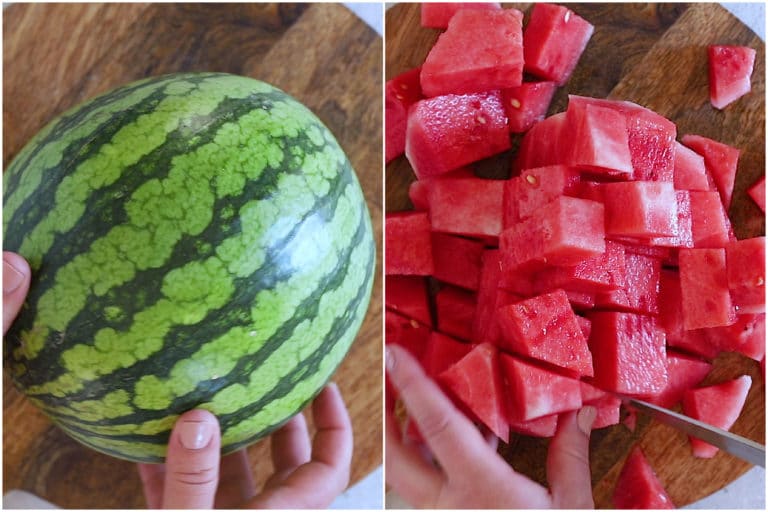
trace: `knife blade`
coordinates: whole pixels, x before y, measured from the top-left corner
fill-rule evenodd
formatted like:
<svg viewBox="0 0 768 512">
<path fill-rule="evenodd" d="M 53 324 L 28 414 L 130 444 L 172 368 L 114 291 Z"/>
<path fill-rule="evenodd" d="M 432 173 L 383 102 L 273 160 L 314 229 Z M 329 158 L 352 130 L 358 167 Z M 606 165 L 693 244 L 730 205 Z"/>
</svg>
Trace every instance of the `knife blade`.
<svg viewBox="0 0 768 512">
<path fill-rule="evenodd" d="M 653 418 L 678 430 L 702 440 L 750 463 L 764 468 L 766 459 L 765 446 L 743 437 L 705 423 L 695 419 L 641 400 L 622 396 L 624 403 L 648 414 Z"/>
</svg>

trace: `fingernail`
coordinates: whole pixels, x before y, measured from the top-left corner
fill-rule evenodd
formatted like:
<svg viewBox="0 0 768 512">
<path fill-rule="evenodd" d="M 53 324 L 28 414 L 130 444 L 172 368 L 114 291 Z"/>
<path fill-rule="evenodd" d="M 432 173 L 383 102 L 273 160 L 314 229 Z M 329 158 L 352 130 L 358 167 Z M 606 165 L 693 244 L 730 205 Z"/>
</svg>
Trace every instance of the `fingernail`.
<svg viewBox="0 0 768 512">
<path fill-rule="evenodd" d="M 392 351 L 389 347 L 386 347 L 385 352 L 385 364 L 387 372 L 389 372 L 393 369 L 395 364 L 395 360 L 394 355 Z"/>
<path fill-rule="evenodd" d="M 25 274 L 19 270 L 6 260 L 3 260 L 3 294 L 6 295 L 15 291 L 24 282 Z"/>
<path fill-rule="evenodd" d="M 179 439 L 183 448 L 190 450 L 198 450 L 204 448 L 210 443 L 213 433 L 213 426 L 207 422 L 193 421 L 184 421 L 179 426 Z"/>
<path fill-rule="evenodd" d="M 597 411 L 594 406 L 586 405 L 580 410 L 577 415 L 577 424 L 579 428 L 585 435 L 589 436 L 591 432 L 594 421 L 596 417 Z"/>
</svg>

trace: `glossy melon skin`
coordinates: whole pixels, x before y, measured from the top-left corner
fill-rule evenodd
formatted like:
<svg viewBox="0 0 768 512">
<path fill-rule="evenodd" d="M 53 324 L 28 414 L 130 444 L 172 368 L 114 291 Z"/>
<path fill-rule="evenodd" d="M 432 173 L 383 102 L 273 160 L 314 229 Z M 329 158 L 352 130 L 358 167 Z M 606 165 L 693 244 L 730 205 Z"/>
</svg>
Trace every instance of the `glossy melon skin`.
<svg viewBox="0 0 768 512">
<path fill-rule="evenodd" d="M 222 429 L 222 452 L 231 452 L 272 432 L 303 408 L 326 383 L 351 346 L 368 307 L 375 264 L 375 248 L 369 214 L 353 168 L 331 133 L 308 109 L 283 92 L 258 80 L 217 73 L 167 75 L 129 84 L 72 109 L 45 127 L 17 156 L 4 175 L 4 249 L 18 252 L 30 262 L 34 277 L 26 304 L 5 340 L 5 365 L 16 385 L 73 438 L 99 451 L 134 461 L 159 462 L 164 458 L 168 436 L 177 417 L 186 410 L 203 407 L 217 415 Z"/>
</svg>

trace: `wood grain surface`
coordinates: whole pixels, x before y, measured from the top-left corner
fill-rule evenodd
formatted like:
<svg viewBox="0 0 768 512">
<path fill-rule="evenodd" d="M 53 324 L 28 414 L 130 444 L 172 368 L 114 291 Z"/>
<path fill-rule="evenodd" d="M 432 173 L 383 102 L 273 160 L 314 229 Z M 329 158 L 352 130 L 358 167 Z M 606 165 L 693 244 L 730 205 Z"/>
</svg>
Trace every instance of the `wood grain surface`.
<svg viewBox="0 0 768 512">
<path fill-rule="evenodd" d="M 565 111 L 568 93 L 629 100 L 653 109 L 676 123 L 679 137 L 688 132 L 703 135 L 740 148 L 741 153 L 730 214 L 739 238 L 765 234 L 765 216 L 745 194 L 745 189 L 765 172 L 765 45 L 755 34 L 717 4 L 594 4 L 569 4 L 570 8 L 595 25 L 595 32 L 570 81 L 556 93 L 548 114 Z M 713 493 L 748 470 L 748 464 L 721 451 L 714 459 L 706 460 L 693 458 L 685 435 L 641 415 L 634 433 L 622 425 L 594 431 L 591 440 L 591 465 L 594 497 L 598 507 L 611 509 L 610 499 L 616 479 L 630 448 L 638 442 L 676 504 L 683 506 Z M 706 48 L 707 44 L 735 44 L 749 46 L 757 50 L 751 93 L 722 111 L 715 110 L 709 103 Z M 399 4 L 387 10 L 385 72 L 387 79 L 422 63 L 441 31 L 420 28 L 418 4 Z M 736 354 L 724 354 L 714 361 L 714 369 L 703 384 L 716 383 L 748 373 L 754 379 L 745 408 L 731 431 L 761 443 L 765 443 L 765 386 L 758 363 Z M 516 436 L 499 450 L 516 469 L 545 484 L 546 441 L 523 436 Z M 415 178 L 406 157 L 399 157 L 386 166 L 385 207 L 387 212 L 411 209 L 407 187 Z M 480 162 L 475 172 L 485 177 L 506 178 L 519 136 L 513 139 L 513 150 Z M 529 16 L 529 4 L 508 4 L 524 11 L 526 24 Z M 764 494 L 765 490 L 760 487 L 753 492 Z"/>
<path fill-rule="evenodd" d="M 4 9 L 3 158 L 4 167 L 40 128 L 60 113 L 82 101 L 120 85 L 144 77 L 182 71 L 222 71 L 253 77 L 275 84 L 312 109 L 334 133 L 355 167 L 367 200 L 380 251 L 382 207 L 381 152 L 381 72 L 382 38 L 342 5 L 327 4 L 13 4 Z M 145 504 L 135 465 L 100 454 L 78 445 L 55 427 L 15 390 L 8 377 L 3 378 L 3 487 L 25 489 L 66 508 L 142 508 Z M 350 481 L 356 482 L 382 463 L 381 368 L 381 267 L 379 258 L 370 309 L 352 349 L 335 376 L 352 417 L 355 441 Z M 271 472 L 268 443 L 261 442 L 249 448 L 250 461 L 259 486 Z"/>
</svg>

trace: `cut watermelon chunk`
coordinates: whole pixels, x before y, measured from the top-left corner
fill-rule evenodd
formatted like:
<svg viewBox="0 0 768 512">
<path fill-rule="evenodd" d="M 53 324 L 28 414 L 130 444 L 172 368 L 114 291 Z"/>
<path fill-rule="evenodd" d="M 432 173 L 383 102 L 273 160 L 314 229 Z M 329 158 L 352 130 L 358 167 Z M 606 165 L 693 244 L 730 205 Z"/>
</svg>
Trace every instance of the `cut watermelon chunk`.
<svg viewBox="0 0 768 512">
<path fill-rule="evenodd" d="M 709 74 L 709 87 L 711 104 L 716 108 L 721 110 L 752 90 L 750 78 L 753 71 L 756 52 L 753 48 L 741 46 L 717 45 L 709 45 L 708 50 Z"/>
<path fill-rule="evenodd" d="M 594 30 L 591 24 L 566 7 L 549 4 L 537 4 L 533 8 L 530 19 L 524 33 L 524 44 L 525 70 L 541 78 L 554 81 L 561 85 L 568 81 Z"/>
<path fill-rule="evenodd" d="M 764 357 L 766 349 L 765 313 L 761 314 L 746 314 L 738 315 L 735 323 L 729 326 L 711 328 L 700 330 L 711 346 L 717 347 L 720 351 L 737 352 L 757 361 L 761 361 Z"/>
<path fill-rule="evenodd" d="M 711 248 L 724 247 L 730 239 L 731 225 L 718 193 L 701 191 L 689 191 L 691 214 L 691 228 L 694 247 L 701 248 Z"/>
<path fill-rule="evenodd" d="M 396 212 L 387 214 L 385 219 L 386 263 L 386 274 L 415 275 L 431 275 L 434 271 L 432 256 L 430 222 L 426 213 L 418 212 Z"/>
<path fill-rule="evenodd" d="M 659 247 L 673 247 L 677 248 L 684 247 L 690 248 L 694 247 L 692 220 L 693 215 L 691 206 L 690 191 L 686 190 L 675 190 L 675 194 L 677 206 L 677 235 L 670 237 L 651 237 L 648 242 L 652 245 Z"/>
<path fill-rule="evenodd" d="M 583 260 L 575 266 L 556 266 L 548 267 L 538 272 L 533 280 L 538 291 L 543 292 L 559 288 L 577 292 L 594 293 L 619 289 L 624 287 L 626 283 L 626 271 L 625 250 L 623 245 L 612 241 L 605 241 L 606 250 L 603 254 Z"/>
<path fill-rule="evenodd" d="M 565 128 L 566 112 L 559 112 L 533 125 L 523 137 L 513 165 L 513 171 L 519 174 L 520 170 L 566 163 L 565 152 L 568 146 L 565 142 L 561 143 L 561 136 Z"/>
<path fill-rule="evenodd" d="M 595 377 L 594 384 L 602 389 L 634 396 L 644 396 L 657 394 L 663 390 L 668 382 L 664 332 L 658 328 L 656 321 L 653 317 L 619 312 L 592 312 L 587 315 L 593 324 L 588 346 L 592 354 Z"/>
<path fill-rule="evenodd" d="M 414 319 L 423 324 L 431 327 L 432 323 L 429 304 L 426 278 L 419 276 L 410 276 L 386 275 L 385 302 L 386 308 L 394 310 L 403 315 Z"/>
<path fill-rule="evenodd" d="M 715 385 L 688 390 L 684 395 L 682 402 L 684 414 L 701 421 L 728 431 L 738 418 L 745 403 L 751 384 L 751 377 L 744 375 L 738 378 Z M 718 448 L 696 438 L 690 437 L 694 457 L 711 458 L 718 452 Z"/>
<path fill-rule="evenodd" d="M 405 139 L 408 108 L 422 97 L 419 80 L 420 68 L 415 68 L 400 74 L 385 83 L 385 155 L 387 163 L 402 154 L 405 149 Z"/>
<path fill-rule="evenodd" d="M 503 346 L 516 353 L 550 363 L 581 376 L 593 376 L 592 358 L 578 322 L 564 291 L 558 290 L 554 292 L 534 297 L 500 308 L 497 313 L 497 322 L 499 326 Z"/>
<path fill-rule="evenodd" d="M 501 370 L 507 386 L 507 395 L 508 399 L 506 409 L 511 423 L 530 420 L 558 413 L 581 408 L 581 392 L 578 380 L 563 376 L 509 355 L 500 352 Z"/>
<path fill-rule="evenodd" d="M 706 169 L 711 175 L 719 193 L 726 212 L 730 206 L 738 164 L 740 150 L 717 141 L 698 135 L 685 134 L 682 138 L 682 143 L 704 157 Z"/>
<path fill-rule="evenodd" d="M 763 176 L 748 189 L 747 193 L 752 199 L 760 208 L 765 213 L 765 176 Z"/>
<path fill-rule="evenodd" d="M 506 114 L 498 91 L 463 95 L 448 95 L 422 100 L 414 104 L 409 110 L 406 137 L 405 153 L 418 179 L 436 176 L 509 149 L 511 145 Z"/>
<path fill-rule="evenodd" d="M 739 313 L 765 313 L 765 236 L 731 242 L 726 245 L 726 258 L 728 285 L 733 303 Z"/>
<path fill-rule="evenodd" d="M 657 236 L 666 237 L 678 236 L 677 216 L 677 197 L 672 183 L 665 182 L 635 181 L 619 183 L 607 183 L 603 185 L 603 192 L 606 218 L 605 229 L 607 235 L 645 238 Z"/>
<path fill-rule="evenodd" d="M 464 178 L 462 179 L 442 179 L 429 181 L 427 192 L 432 227 L 434 231 L 479 238 L 494 241 L 502 231 L 502 222 L 504 187 L 504 180 L 488 180 L 480 178 Z"/>
<path fill-rule="evenodd" d="M 672 509 L 676 508 L 645 456 L 639 447 L 635 447 L 628 456 L 617 480 L 613 495 L 613 505 L 618 509 Z"/>
<path fill-rule="evenodd" d="M 584 338 L 588 340 L 591 332 L 591 321 L 585 317 L 577 315 L 576 318 L 580 328 L 584 337 Z"/>
<path fill-rule="evenodd" d="M 495 343 L 499 338 L 498 328 L 496 322 L 496 313 L 498 308 L 518 301 L 523 298 L 498 287 L 501 277 L 500 255 L 497 249 L 484 251 L 482 258 L 482 265 L 479 289 L 477 295 L 477 305 L 472 328 L 472 340 L 479 342 L 490 342 Z"/>
<path fill-rule="evenodd" d="M 666 408 L 671 408 L 678 404 L 686 391 L 697 386 L 707 375 L 711 369 L 712 364 L 697 358 L 678 353 L 671 351 L 667 351 L 667 359 L 668 383 L 661 393 L 647 398 L 649 402 L 653 403 Z"/>
<path fill-rule="evenodd" d="M 585 405 L 591 405 L 595 407 L 597 413 L 592 426 L 593 430 L 598 429 L 617 424 L 620 422 L 620 415 L 621 399 L 614 395 L 606 392 L 586 382 L 580 381 L 580 386 L 582 397 L 582 403 Z"/>
<path fill-rule="evenodd" d="M 560 135 L 568 142 L 564 149 L 565 163 L 590 172 L 628 178 L 632 176 L 633 169 L 629 146 L 627 120 L 624 114 L 614 109 L 580 101 L 569 101 L 566 117 L 565 134 Z"/>
<path fill-rule="evenodd" d="M 553 415 L 545 416 L 526 421 L 512 420 L 509 421 L 509 426 L 512 431 L 524 435 L 543 438 L 548 438 L 554 436 L 557 427 L 558 417 L 558 413 Z"/>
<path fill-rule="evenodd" d="M 434 178 L 428 178 L 411 182 L 409 186 L 408 194 L 415 210 L 422 211 L 429 211 L 428 190 L 429 187 L 428 182 L 432 179 L 447 179 L 470 178 L 476 177 L 471 167 L 466 166 L 440 175 Z"/>
<path fill-rule="evenodd" d="M 473 319 L 476 307 L 476 294 L 451 286 L 444 286 L 437 293 L 435 299 L 438 331 L 454 336 L 463 340 L 471 340 Z"/>
<path fill-rule="evenodd" d="M 661 259 L 631 253 L 627 250 L 624 257 L 625 264 L 624 275 L 625 279 L 624 286 L 612 291 L 600 292 L 595 295 L 595 304 L 600 309 L 608 309 L 645 314 L 655 315 L 659 312 L 658 301 L 658 294 L 661 265 Z"/>
<path fill-rule="evenodd" d="M 472 290 L 477 290 L 479 286 L 481 263 L 481 259 L 484 249 L 484 243 L 447 234 L 434 232 L 432 236 L 432 243 L 434 266 L 433 276 L 441 281 Z"/>
<path fill-rule="evenodd" d="M 674 173 L 674 187 L 678 190 L 695 190 L 708 191 L 714 189 L 714 182 L 710 185 L 703 157 L 691 149 L 678 142 L 675 142 Z"/>
<path fill-rule="evenodd" d="M 502 255 L 502 268 L 511 270 L 540 267 L 546 263 L 554 265 L 576 265 L 583 259 L 597 256 L 605 252 L 604 225 L 604 206 L 600 203 L 573 197 L 561 196 L 540 209 L 525 221 L 515 224 L 501 234 L 499 242 Z"/>
<path fill-rule="evenodd" d="M 507 443 L 509 436 L 509 429 L 506 419 L 503 383 L 499 365 L 497 350 L 493 345 L 484 343 L 475 346 L 468 354 L 441 374 L 438 379 L 445 387 L 449 389 L 452 395 L 460 401 L 500 439 Z"/>
<path fill-rule="evenodd" d="M 546 81 L 542 82 L 524 82 L 518 87 L 501 90 L 502 98 L 509 120 L 509 128 L 511 133 L 523 133 L 530 129 L 534 124 L 544 119 L 557 86 L 555 82 Z"/>
<path fill-rule="evenodd" d="M 421 4 L 421 26 L 428 28 L 447 29 L 450 20 L 457 11 L 461 9 L 497 10 L 501 9 L 500 3 L 466 2 L 425 2 Z"/>
<path fill-rule="evenodd" d="M 534 214 L 551 201 L 562 195 L 576 196 L 580 188 L 579 174 L 576 169 L 562 165 L 548 166 L 523 170 L 520 175 L 505 181 L 504 192 L 504 226 L 508 227 L 529 217 Z"/>
<path fill-rule="evenodd" d="M 735 311 L 729 294 L 726 268 L 725 249 L 681 249 L 679 253 L 679 262 L 683 317 L 683 324 L 686 329 L 693 329 L 731 325 L 736 321 Z"/>
<path fill-rule="evenodd" d="M 385 344 L 393 343 L 401 346 L 407 350 L 416 358 L 420 360 L 423 356 L 429 337 L 431 330 L 425 325 L 396 313 L 391 311 L 387 310 L 385 314 Z"/>
<path fill-rule="evenodd" d="M 575 311 L 585 311 L 594 308 L 596 303 L 595 294 L 589 293 L 572 291 L 566 290 L 569 301 Z"/>
<path fill-rule="evenodd" d="M 429 97 L 451 94 L 463 94 L 516 87 L 522 84 L 523 59 L 522 36 L 522 13 L 515 9 L 483 10 L 463 9 L 457 11 L 451 19 L 446 30 L 431 49 L 422 66 L 421 83 L 423 93 Z"/>
<path fill-rule="evenodd" d="M 433 331 L 430 335 L 428 342 L 422 357 L 422 364 L 426 373 L 431 377 L 436 378 L 442 373 L 469 353 L 475 345 L 462 342 L 444 334 Z"/>
</svg>

